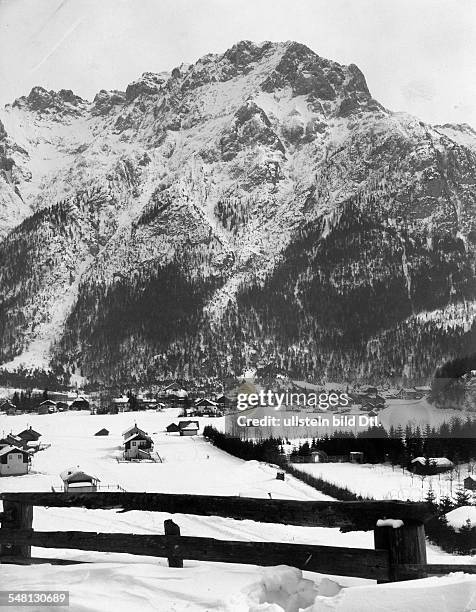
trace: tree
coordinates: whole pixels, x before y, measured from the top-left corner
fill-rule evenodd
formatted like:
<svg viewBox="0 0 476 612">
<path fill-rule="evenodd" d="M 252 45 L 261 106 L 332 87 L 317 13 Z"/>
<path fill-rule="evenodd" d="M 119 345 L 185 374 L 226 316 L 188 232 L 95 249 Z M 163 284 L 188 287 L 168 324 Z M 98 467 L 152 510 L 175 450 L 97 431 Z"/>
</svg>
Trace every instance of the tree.
<svg viewBox="0 0 476 612">
<path fill-rule="evenodd" d="M 457 490 L 455 496 L 455 506 L 458 507 L 465 506 L 469 504 L 470 502 L 470 496 L 469 492 L 464 489 L 463 486 L 460 485 Z"/>
</svg>

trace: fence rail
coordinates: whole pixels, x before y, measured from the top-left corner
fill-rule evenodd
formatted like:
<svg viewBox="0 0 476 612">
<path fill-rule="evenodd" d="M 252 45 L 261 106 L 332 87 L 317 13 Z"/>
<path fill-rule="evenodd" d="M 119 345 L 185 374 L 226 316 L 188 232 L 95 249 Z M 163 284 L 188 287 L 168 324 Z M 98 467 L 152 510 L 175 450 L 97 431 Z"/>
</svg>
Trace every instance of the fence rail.
<svg viewBox="0 0 476 612">
<path fill-rule="evenodd" d="M 434 514 L 428 504 L 388 501 L 371 501 L 353 502 L 274 500 L 236 497 L 118 492 L 74 493 L 6 493 L 0 494 L 4 509 L 1 515 L 0 542 L 0 563 L 67 563 L 64 559 L 31 558 L 31 547 L 70 549 L 133 554 L 167 558 L 171 567 L 183 567 L 183 559 L 192 560 L 252 564 L 266 566 L 285 564 L 316 572 L 376 579 L 381 582 L 412 579 L 430 575 L 439 575 L 453 571 L 475 572 L 476 566 L 442 565 L 427 565 L 424 524 Z M 272 542 L 254 542 L 232 541 L 180 535 L 180 527 L 168 518 L 164 524 L 164 535 L 149 535 L 121 533 L 101 533 L 77 531 L 36 531 L 32 529 L 33 506 L 58 507 L 82 507 L 90 509 L 116 509 L 122 512 L 136 510 L 224 517 L 270 523 L 327 527 L 339 527 L 342 531 L 373 529 L 375 549 L 365 549 Z M 398 528 L 387 526 L 377 527 L 377 520 L 386 518 L 401 519 L 405 524 Z"/>
</svg>

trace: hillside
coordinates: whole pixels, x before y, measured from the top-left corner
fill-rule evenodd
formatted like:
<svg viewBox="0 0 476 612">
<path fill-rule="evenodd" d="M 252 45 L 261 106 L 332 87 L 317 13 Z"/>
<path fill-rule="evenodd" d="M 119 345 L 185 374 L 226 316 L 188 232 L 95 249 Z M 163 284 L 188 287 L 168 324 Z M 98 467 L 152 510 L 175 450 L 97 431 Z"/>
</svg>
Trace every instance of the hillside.
<svg viewBox="0 0 476 612">
<path fill-rule="evenodd" d="M 124 91 L 100 91 L 91 103 L 66 90 L 54 92 L 37 87 L 0 111 L 0 287 L 0 362 L 4 369 L 47 368 L 67 379 L 72 375 L 106 383 L 174 377 L 226 376 L 260 364 L 300 379 L 427 382 L 439 364 L 475 350 L 476 134 L 469 126 L 430 126 L 413 117 L 389 111 L 372 98 L 360 69 L 326 60 L 298 42 L 255 44 L 244 40 L 221 55 L 210 54 L 166 73 L 145 73 Z"/>
</svg>

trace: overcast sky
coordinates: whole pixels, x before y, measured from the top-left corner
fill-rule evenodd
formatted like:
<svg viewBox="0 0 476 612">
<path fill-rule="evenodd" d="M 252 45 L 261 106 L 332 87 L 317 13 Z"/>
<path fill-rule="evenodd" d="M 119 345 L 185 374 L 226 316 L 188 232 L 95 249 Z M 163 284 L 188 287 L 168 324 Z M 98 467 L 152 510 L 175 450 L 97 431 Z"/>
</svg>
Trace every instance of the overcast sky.
<svg viewBox="0 0 476 612">
<path fill-rule="evenodd" d="M 407 111 L 431 123 L 466 122 L 476 127 L 476 0 L 0 0 L 0 104 L 6 104 L 38 84 L 50 89 L 67 88 L 90 100 L 99 89 L 122 89 L 143 72 L 168 70 L 183 62 L 192 62 L 208 52 L 223 52 L 238 40 L 271 41 L 296 40 L 306 44 L 319 54 L 342 63 L 356 63 L 364 73 L 372 94 L 389 109 Z"/>
</svg>

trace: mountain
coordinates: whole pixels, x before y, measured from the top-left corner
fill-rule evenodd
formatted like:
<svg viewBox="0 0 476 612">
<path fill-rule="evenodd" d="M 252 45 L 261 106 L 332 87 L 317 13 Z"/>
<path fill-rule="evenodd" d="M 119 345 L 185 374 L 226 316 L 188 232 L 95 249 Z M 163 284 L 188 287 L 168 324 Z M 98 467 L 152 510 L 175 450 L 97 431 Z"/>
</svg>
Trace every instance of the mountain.
<svg viewBox="0 0 476 612">
<path fill-rule="evenodd" d="M 0 111 L 0 332 L 0 362 L 5 370 L 46 369 L 66 378 L 105 382 L 145 382 L 167 377 L 220 377 L 255 367 L 318 380 L 427 382 L 441 363 L 475 350 L 476 134 L 468 125 L 431 126 L 411 116 L 387 110 L 372 97 L 360 69 L 324 59 L 302 44 L 242 41 L 223 54 L 208 54 L 192 65 L 182 65 L 167 73 L 145 73 L 124 91 L 100 91 L 91 103 L 67 90 L 56 92 L 37 87 Z"/>
</svg>

